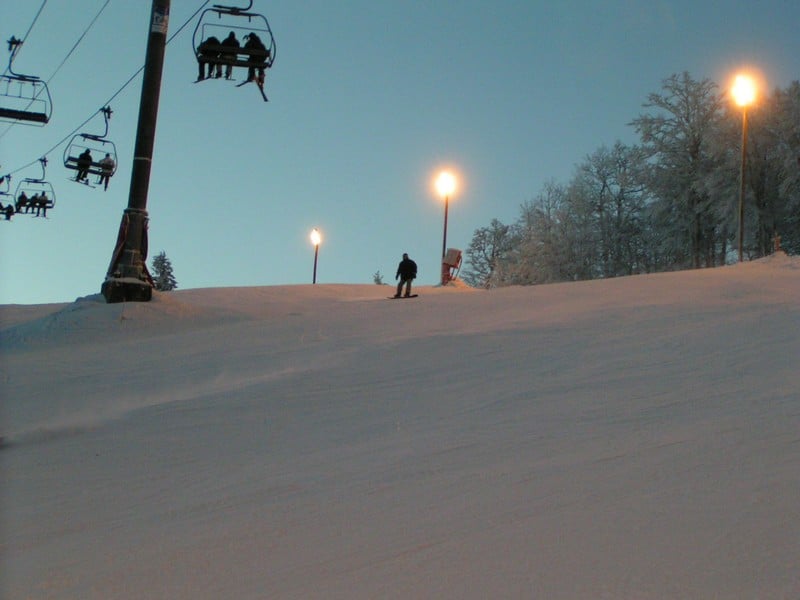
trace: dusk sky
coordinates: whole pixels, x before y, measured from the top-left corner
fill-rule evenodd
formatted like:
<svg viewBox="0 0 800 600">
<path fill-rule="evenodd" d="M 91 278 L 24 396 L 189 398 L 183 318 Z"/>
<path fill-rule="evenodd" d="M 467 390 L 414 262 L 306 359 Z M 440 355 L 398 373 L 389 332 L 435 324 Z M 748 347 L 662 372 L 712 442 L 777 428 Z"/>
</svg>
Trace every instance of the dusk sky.
<svg viewBox="0 0 800 600">
<path fill-rule="evenodd" d="M 537 195 L 548 181 L 567 182 L 584 157 L 606 144 L 638 142 L 630 122 L 645 110 L 642 106 L 670 75 L 687 71 L 695 80 L 710 79 L 724 88 L 741 66 L 758 70 L 769 89 L 784 88 L 800 77 L 800 5 L 795 0 L 739 1 L 476 2 L 471 0 L 418 2 L 304 0 L 299 2 L 254 0 L 253 11 L 267 16 L 278 50 L 265 85 L 270 102 L 264 103 L 252 83 L 239 88 L 223 80 L 193 83 L 198 71 L 191 44 L 200 0 L 172 0 L 168 37 L 177 34 L 167 47 L 147 208 L 150 216 L 148 264 L 162 249 L 171 260 L 179 288 L 310 284 L 314 253 L 308 235 L 315 226 L 322 230 L 317 283 L 370 283 L 378 270 L 390 284 L 403 251 L 419 262 L 419 284 L 434 284 L 438 280 L 444 205 L 432 186 L 437 170 L 448 165 L 459 174 L 459 188 L 450 202 L 448 246 L 466 249 L 474 231 L 496 218 L 508 224 L 517 218 L 521 204 Z M 0 0 L 1 40 L 28 35 L 13 65 L 14 71 L 48 80 L 54 107 L 51 121 L 44 128 L 0 123 L 0 175 L 11 173 L 10 192 L 26 177 L 40 177 L 39 156 L 48 157 L 46 177 L 56 190 L 56 205 L 46 219 L 22 215 L 0 225 L 0 305 L 61 302 L 100 292 L 127 201 L 141 87 L 141 75 L 118 93 L 144 62 L 151 6 L 150 0 Z M 100 110 L 109 100 L 113 112 L 107 137 L 115 143 L 120 165 L 107 191 L 79 186 L 62 163 L 65 146 L 74 133 L 104 131 Z"/>
</svg>

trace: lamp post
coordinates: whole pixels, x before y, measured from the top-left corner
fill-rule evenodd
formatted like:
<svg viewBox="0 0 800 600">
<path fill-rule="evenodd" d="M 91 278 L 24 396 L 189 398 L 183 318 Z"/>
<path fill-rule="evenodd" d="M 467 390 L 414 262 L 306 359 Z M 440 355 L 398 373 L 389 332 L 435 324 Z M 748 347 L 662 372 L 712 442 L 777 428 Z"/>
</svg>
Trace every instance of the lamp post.
<svg viewBox="0 0 800 600">
<path fill-rule="evenodd" d="M 742 132 L 739 199 L 738 208 L 738 261 L 743 262 L 744 216 L 744 201 L 745 195 L 746 171 L 747 127 L 748 129 L 747 114 L 747 107 L 752 104 L 755 99 L 756 91 L 756 87 L 753 79 L 746 75 L 737 75 L 735 79 L 731 92 L 735 101 L 742 109 Z"/>
<path fill-rule="evenodd" d="M 317 266 L 319 247 L 321 240 L 321 236 L 318 228 L 314 228 L 311 233 L 310 236 L 311 241 L 315 249 L 314 254 L 313 275 L 312 284 L 316 283 Z"/>
<path fill-rule="evenodd" d="M 439 194 L 444 200 L 444 221 L 443 236 L 442 259 L 444 259 L 446 252 L 447 226 L 448 222 L 448 213 L 449 199 L 455 189 L 456 181 L 454 175 L 447 171 L 443 171 L 438 176 L 436 182 L 436 187 Z M 447 283 L 444 272 L 444 265 L 442 268 L 442 277 L 441 284 L 444 285 Z"/>
</svg>

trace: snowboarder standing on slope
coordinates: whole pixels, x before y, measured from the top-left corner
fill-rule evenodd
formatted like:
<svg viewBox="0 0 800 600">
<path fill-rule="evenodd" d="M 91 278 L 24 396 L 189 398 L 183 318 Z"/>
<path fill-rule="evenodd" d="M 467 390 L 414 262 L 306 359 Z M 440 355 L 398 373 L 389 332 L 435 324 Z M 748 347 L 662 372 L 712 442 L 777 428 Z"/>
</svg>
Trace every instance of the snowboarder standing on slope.
<svg viewBox="0 0 800 600">
<path fill-rule="evenodd" d="M 406 286 L 405 293 L 405 297 L 409 297 L 411 293 L 412 280 L 417 276 L 417 264 L 409 258 L 407 253 L 403 253 L 403 260 L 399 263 L 396 275 L 396 279 L 400 279 L 395 296 L 393 297 L 397 298 L 401 297 L 401 292 L 404 285 Z"/>
</svg>

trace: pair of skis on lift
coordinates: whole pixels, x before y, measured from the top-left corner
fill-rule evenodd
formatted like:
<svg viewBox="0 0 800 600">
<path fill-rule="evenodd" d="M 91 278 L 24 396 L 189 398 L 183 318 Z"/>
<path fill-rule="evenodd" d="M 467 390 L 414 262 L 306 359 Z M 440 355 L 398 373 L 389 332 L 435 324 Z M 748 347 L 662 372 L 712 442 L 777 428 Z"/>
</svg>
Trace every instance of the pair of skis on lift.
<svg viewBox="0 0 800 600">
<path fill-rule="evenodd" d="M 267 102 L 268 100 L 263 87 L 263 82 L 256 79 L 248 79 L 236 85 L 237 88 L 242 86 L 250 82 L 255 82 L 261 94 L 264 101 Z"/>
<path fill-rule="evenodd" d="M 69 179 L 72 181 L 79 183 L 88 187 L 94 189 L 98 186 L 97 185 L 93 185 L 88 179 L 77 179 L 77 177 L 70 177 Z"/>
</svg>

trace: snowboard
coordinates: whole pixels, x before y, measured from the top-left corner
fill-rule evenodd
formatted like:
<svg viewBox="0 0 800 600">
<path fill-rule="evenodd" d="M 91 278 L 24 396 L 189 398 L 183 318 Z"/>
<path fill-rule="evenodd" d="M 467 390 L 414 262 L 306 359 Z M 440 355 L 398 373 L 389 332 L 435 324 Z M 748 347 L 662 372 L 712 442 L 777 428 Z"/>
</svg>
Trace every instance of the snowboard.
<svg viewBox="0 0 800 600">
<path fill-rule="evenodd" d="M 389 296 L 388 299 L 399 299 L 414 298 L 418 297 L 418 294 L 412 294 L 408 296 Z"/>
</svg>

